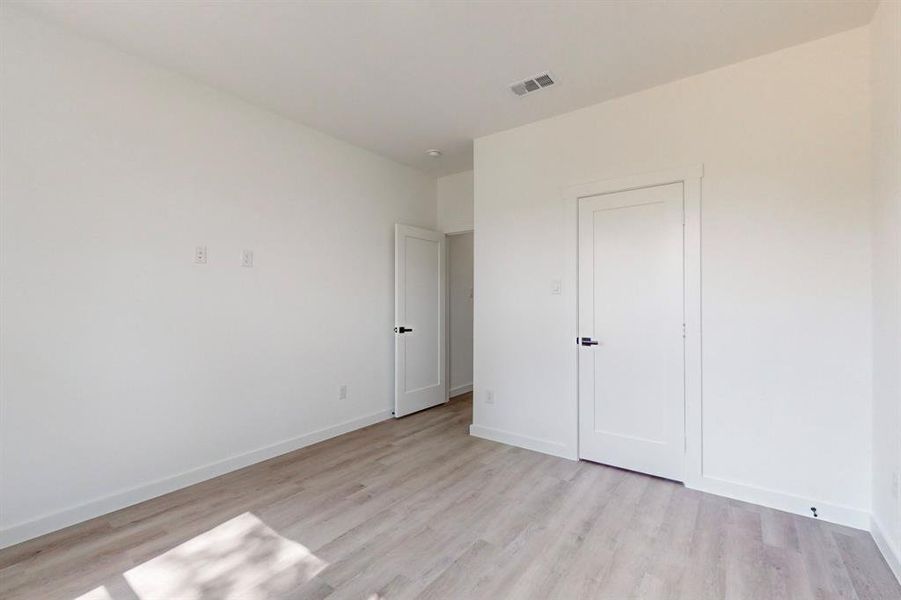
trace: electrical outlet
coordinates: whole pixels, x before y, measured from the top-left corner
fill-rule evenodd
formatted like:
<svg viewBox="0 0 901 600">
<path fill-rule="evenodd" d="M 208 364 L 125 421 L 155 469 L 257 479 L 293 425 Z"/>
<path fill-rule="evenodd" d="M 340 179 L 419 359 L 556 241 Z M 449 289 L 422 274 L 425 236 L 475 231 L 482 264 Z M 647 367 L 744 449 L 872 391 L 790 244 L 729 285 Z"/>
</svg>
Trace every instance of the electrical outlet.
<svg viewBox="0 0 901 600">
<path fill-rule="evenodd" d="M 339 400 L 343 400 L 347 399 L 347 385 L 345 384 L 340 386 L 339 391 Z"/>
<path fill-rule="evenodd" d="M 486 394 L 486 403 L 489 404 L 494 404 L 495 402 L 495 395 L 493 390 L 488 390 Z"/>
<path fill-rule="evenodd" d="M 194 264 L 206 264 L 208 259 L 207 250 L 206 246 L 196 246 L 194 254 Z"/>
<path fill-rule="evenodd" d="M 253 267 L 253 250 L 243 250 L 241 258 L 241 266 L 244 267 L 249 267 L 247 268 Z"/>
</svg>

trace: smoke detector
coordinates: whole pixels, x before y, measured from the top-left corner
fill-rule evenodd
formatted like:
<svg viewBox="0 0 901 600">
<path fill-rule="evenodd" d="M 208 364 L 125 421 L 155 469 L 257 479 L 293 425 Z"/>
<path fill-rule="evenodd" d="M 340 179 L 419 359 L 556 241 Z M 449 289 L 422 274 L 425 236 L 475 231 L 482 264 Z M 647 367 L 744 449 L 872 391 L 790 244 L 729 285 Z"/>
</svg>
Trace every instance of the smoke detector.
<svg viewBox="0 0 901 600">
<path fill-rule="evenodd" d="M 554 78 L 550 72 L 544 72 L 527 79 L 511 84 L 510 87 L 511 91 L 518 96 L 523 96 L 531 93 L 551 86 L 556 83 Z"/>
<path fill-rule="evenodd" d="M 430 149 L 426 151 L 426 155 L 433 158 L 437 158 L 441 156 L 442 154 L 441 150 L 435 149 Z"/>
</svg>

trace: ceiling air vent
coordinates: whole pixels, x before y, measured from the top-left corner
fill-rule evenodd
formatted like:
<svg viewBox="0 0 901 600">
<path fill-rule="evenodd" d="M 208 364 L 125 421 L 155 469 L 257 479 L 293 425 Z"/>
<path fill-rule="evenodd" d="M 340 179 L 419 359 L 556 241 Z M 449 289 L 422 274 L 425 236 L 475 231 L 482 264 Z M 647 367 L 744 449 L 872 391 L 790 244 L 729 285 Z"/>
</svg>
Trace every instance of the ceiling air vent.
<svg viewBox="0 0 901 600">
<path fill-rule="evenodd" d="M 554 85 L 555 81 L 548 71 L 525 80 L 517 82 L 511 85 L 510 88 L 516 96 L 523 96 L 532 92 Z"/>
</svg>

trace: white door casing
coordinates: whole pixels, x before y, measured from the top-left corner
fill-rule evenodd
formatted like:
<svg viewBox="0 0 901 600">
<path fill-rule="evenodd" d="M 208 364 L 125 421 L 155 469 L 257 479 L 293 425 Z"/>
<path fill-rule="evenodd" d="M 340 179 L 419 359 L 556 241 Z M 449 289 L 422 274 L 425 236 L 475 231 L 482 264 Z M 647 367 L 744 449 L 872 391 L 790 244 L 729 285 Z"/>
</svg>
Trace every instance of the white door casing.
<svg viewBox="0 0 901 600">
<path fill-rule="evenodd" d="M 579 239 L 579 335 L 586 345 L 580 345 L 579 368 L 579 456 L 586 459 L 680 481 L 684 479 L 685 434 L 684 325 L 684 215 L 683 182 L 666 184 L 582 197 L 578 207 Z"/>
<path fill-rule="evenodd" d="M 446 334 L 447 319 L 446 288 L 446 246 L 444 233 L 397 224 L 395 231 L 395 418 L 447 402 Z"/>
</svg>

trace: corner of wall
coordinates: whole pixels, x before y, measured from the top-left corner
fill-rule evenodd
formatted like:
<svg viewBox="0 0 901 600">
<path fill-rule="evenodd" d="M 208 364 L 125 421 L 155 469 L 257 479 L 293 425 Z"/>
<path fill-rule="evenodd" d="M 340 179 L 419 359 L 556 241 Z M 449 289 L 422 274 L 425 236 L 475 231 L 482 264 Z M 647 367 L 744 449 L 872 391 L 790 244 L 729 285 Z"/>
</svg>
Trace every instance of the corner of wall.
<svg viewBox="0 0 901 600">
<path fill-rule="evenodd" d="M 473 179 L 474 171 L 471 170 L 438 178 L 436 198 L 438 229 L 445 233 L 459 233 L 474 230 L 473 216 L 474 202 L 474 192 Z"/>
<path fill-rule="evenodd" d="M 901 443 L 901 373 L 898 366 L 901 361 L 901 168 L 901 39 L 901 2 L 883 0 L 876 9 L 869 27 L 871 49 L 870 56 L 872 199 L 872 353 L 873 369 L 872 392 L 872 423 L 871 534 L 897 578 L 901 581 Z"/>
</svg>

